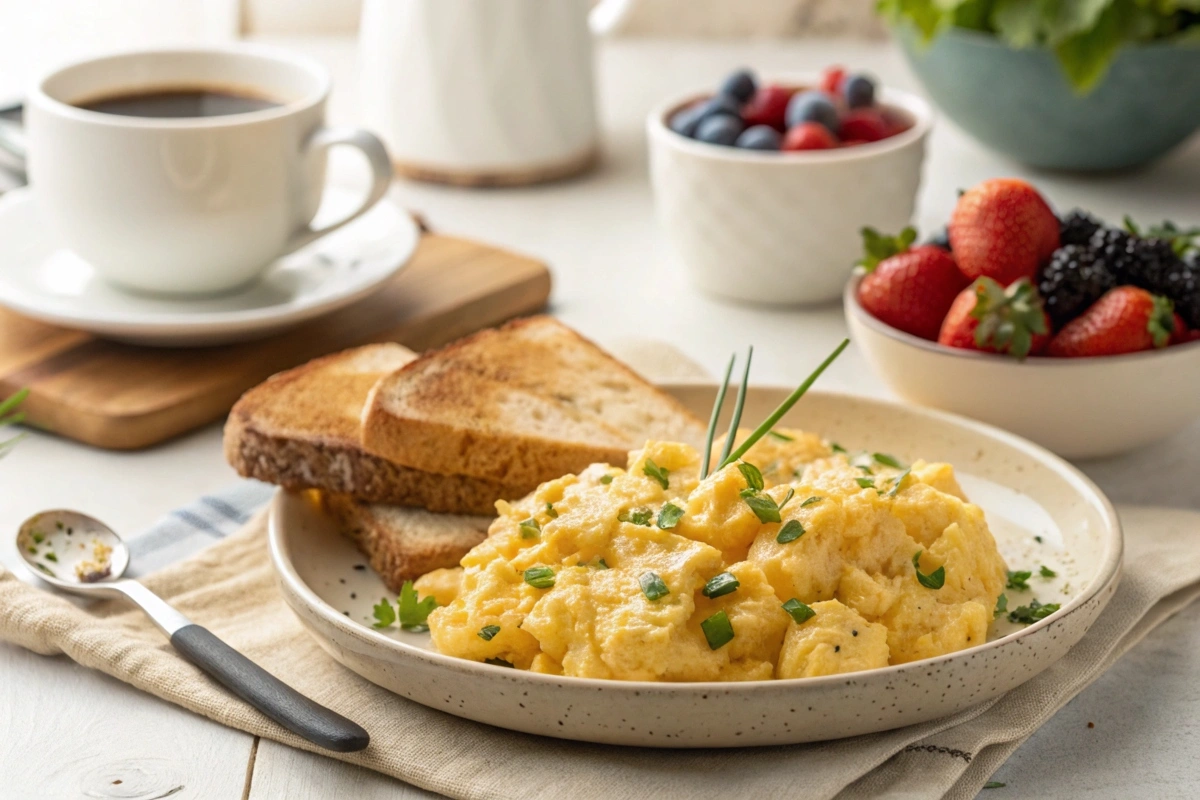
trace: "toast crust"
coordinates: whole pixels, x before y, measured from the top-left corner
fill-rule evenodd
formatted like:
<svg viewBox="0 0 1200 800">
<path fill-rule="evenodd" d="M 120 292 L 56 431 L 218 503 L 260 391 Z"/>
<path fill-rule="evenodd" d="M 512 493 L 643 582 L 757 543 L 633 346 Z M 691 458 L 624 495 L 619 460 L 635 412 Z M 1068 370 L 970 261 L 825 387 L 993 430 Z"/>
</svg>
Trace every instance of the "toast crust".
<svg viewBox="0 0 1200 800">
<path fill-rule="evenodd" d="M 344 495 L 323 494 L 322 503 L 327 512 L 336 520 L 341 531 L 354 542 L 391 591 L 398 595 L 405 581 L 412 580 L 436 569 L 457 566 L 469 550 L 484 540 L 492 517 L 436 514 L 416 509 L 402 509 L 392 506 L 364 503 Z"/>
<path fill-rule="evenodd" d="M 370 501 L 422 507 L 439 513 L 493 514 L 496 499 L 521 497 L 537 485 L 521 485 L 464 476 L 447 476 L 405 467 L 366 452 L 359 441 L 359 417 L 372 385 L 383 375 L 416 356 L 399 345 L 369 345 L 320 358 L 273 377 L 244 394 L 229 414 L 224 433 L 225 458 L 239 474 L 294 490 L 321 489 Z"/>
<path fill-rule="evenodd" d="M 429 472 L 460 475 L 531 486 L 600 462 L 624 465 L 630 451 L 641 447 L 650 436 L 676 439 L 700 446 L 705 428 L 682 404 L 649 383 L 587 339 L 548 316 L 515 320 L 498 329 L 483 331 L 414 360 L 374 384 L 364 410 L 361 439 L 366 450 L 389 460 Z M 617 419 L 606 419 L 605 405 L 616 408 Z M 582 375 L 582 380 L 570 381 L 569 375 Z"/>
</svg>

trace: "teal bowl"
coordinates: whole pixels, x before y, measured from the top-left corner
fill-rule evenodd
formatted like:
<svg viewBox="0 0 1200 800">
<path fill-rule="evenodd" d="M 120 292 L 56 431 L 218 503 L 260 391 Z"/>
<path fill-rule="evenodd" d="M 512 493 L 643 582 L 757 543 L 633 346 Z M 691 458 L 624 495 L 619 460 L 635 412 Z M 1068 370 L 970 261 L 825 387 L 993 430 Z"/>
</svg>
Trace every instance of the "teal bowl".
<svg viewBox="0 0 1200 800">
<path fill-rule="evenodd" d="M 1136 166 L 1161 156 L 1188 138 L 1200 125 L 1200 46 L 1171 43 L 1153 43 L 1122 48 L 1100 83 L 1089 93 L 1081 96 L 1071 89 L 1052 52 L 1046 49 L 1012 49 L 990 34 L 962 29 L 948 29 L 927 46 L 911 26 L 902 26 L 895 31 L 911 66 L 936 106 L 952 121 L 983 144 L 1028 165 L 1042 168 L 1083 171 L 1113 170 Z"/>
</svg>

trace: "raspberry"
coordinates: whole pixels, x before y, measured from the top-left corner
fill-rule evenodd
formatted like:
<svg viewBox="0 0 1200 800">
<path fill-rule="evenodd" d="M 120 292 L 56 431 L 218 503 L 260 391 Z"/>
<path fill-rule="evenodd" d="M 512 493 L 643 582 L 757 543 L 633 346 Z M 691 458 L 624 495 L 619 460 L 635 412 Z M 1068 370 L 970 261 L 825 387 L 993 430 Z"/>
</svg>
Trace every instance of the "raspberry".
<svg viewBox="0 0 1200 800">
<path fill-rule="evenodd" d="M 1117 280 L 1102 261 L 1097 261 L 1096 252 L 1086 246 L 1070 244 L 1057 249 L 1039 275 L 1038 288 L 1043 300 L 1045 309 L 1057 329 L 1083 312 L 1106 292 L 1117 285 Z"/>
</svg>

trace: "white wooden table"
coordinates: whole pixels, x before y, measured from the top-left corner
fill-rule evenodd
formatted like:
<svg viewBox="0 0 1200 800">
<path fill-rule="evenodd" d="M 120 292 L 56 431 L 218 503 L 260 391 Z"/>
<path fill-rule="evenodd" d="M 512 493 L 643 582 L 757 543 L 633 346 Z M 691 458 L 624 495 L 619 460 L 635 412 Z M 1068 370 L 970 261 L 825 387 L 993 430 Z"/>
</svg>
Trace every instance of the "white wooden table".
<svg viewBox="0 0 1200 800">
<path fill-rule="evenodd" d="M 403 183 L 394 189 L 397 199 L 424 214 L 435 228 L 488 240 L 542 257 L 555 268 L 554 314 L 601 341 L 637 336 L 669 340 L 712 371 L 719 369 L 732 349 L 754 343 L 756 382 L 792 383 L 845 334 L 840 308 L 773 310 L 723 305 L 691 290 L 654 222 L 642 132 L 643 115 L 663 96 L 697 85 L 711 85 L 731 68 L 747 63 L 767 72 L 812 72 L 833 61 L 868 68 L 890 84 L 913 89 L 913 80 L 894 47 L 879 43 L 808 41 L 787 43 L 709 44 L 628 41 L 603 44 L 597 60 L 607 156 L 602 169 L 579 181 L 539 188 L 482 192 Z M 395 798 L 431 796 L 381 776 L 221 727 L 60 658 L 51 660 L 0 644 L 0 798 L 118 797 L 123 798 Z M 1200 797 L 1200 682 L 1200 609 L 1193 608 L 1166 624 L 1037 733 L 995 777 L 1008 785 L 988 798 L 1117 798 L 1142 793 L 1157 798 Z M 219 428 L 215 425 L 150 452 L 114 455 L 37 434 L 0 466 L 0 531 L 12 532 L 19 521 L 39 509 L 65 506 L 85 509 L 124 531 L 139 531 L 167 511 L 236 479 L 221 457 Z M 1112 220 L 1131 212 L 1137 219 L 1200 222 L 1200 140 L 1193 140 L 1189 149 L 1147 171 L 1096 178 L 1045 174 L 1032 176 L 1060 210 L 1081 204 Z M 1200 424 L 1155 449 L 1082 466 L 1115 500 L 1199 508 Z M 946 123 L 933 136 L 919 212 L 922 230 L 931 230 L 947 217 L 959 189 L 985 178 L 1029 172 L 981 149 Z M 355 122 L 356 80 L 352 39 L 276 39 L 324 60 L 336 74 L 331 116 L 336 122 Z M 826 388 L 888 396 L 853 348 L 821 380 Z M 338 182 L 355 183 L 366 174 L 356 163 L 337 159 L 332 173 Z M 10 565 L 18 560 L 11 544 L 0 544 L 0 558 Z"/>
</svg>

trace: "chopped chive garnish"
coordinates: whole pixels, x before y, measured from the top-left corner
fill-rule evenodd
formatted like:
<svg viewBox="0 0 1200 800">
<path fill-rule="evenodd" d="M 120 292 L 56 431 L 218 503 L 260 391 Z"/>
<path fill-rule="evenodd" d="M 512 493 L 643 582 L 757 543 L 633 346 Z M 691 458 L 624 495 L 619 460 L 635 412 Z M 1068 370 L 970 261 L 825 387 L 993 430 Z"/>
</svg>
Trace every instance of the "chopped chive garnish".
<svg viewBox="0 0 1200 800">
<path fill-rule="evenodd" d="M 53 552 L 46 552 L 43 557 L 48 561 L 57 563 L 58 559 L 57 560 L 57 555 Z"/>
<path fill-rule="evenodd" d="M 1006 613 L 1008 600 L 1006 595 L 1002 593 L 998 596 L 994 612 L 994 617 L 999 617 Z"/>
<path fill-rule="evenodd" d="M 892 488 L 887 492 L 887 496 L 892 498 L 896 497 L 898 493 L 901 489 L 904 482 L 909 476 L 911 472 L 911 468 L 907 468 L 895 478 Z"/>
<path fill-rule="evenodd" d="M 925 587 L 934 590 L 940 589 L 944 586 L 945 580 L 945 566 L 940 566 L 930 574 L 924 574 L 920 571 L 919 560 L 923 551 L 917 551 L 912 560 L 918 582 Z"/>
<path fill-rule="evenodd" d="M 740 426 L 740 422 L 743 412 L 753 354 L 753 346 L 749 346 L 742 379 L 738 389 L 733 412 L 721 456 L 720 469 L 735 460 L 729 457 L 735 439 Z M 745 453 L 746 447 L 740 450 Z"/>
<path fill-rule="evenodd" d="M 823 498 L 820 496 L 811 496 L 801 503 L 801 509 L 815 504 L 820 502 Z"/>
<path fill-rule="evenodd" d="M 642 591 L 649 600 L 655 601 L 669 594 L 669 590 L 661 578 L 655 573 L 651 571 L 642 574 L 638 579 Z"/>
<path fill-rule="evenodd" d="M 740 583 L 736 576 L 729 572 L 724 572 L 715 576 L 707 582 L 702 591 L 703 596 L 710 598 L 716 598 L 736 591 L 739 587 Z"/>
<path fill-rule="evenodd" d="M 547 589 L 555 586 L 555 576 L 554 571 L 549 567 L 541 566 L 526 569 L 523 574 L 524 581 L 529 585 L 535 588 L 542 589 Z"/>
<path fill-rule="evenodd" d="M 736 359 L 736 354 L 732 354 L 727 366 L 721 386 L 718 391 L 710 417 L 700 475 L 701 480 L 708 477 L 710 465 L 712 447 L 719 418 L 727 391 L 730 378 Z"/>
<path fill-rule="evenodd" d="M 1028 579 L 1033 576 L 1031 571 L 1007 571 L 1008 580 L 1005 588 L 1021 591 L 1029 590 Z"/>
<path fill-rule="evenodd" d="M 45 538 L 44 534 L 39 531 L 33 531 L 31 535 L 33 540 L 36 544 L 40 544 L 44 542 Z"/>
<path fill-rule="evenodd" d="M 643 470 L 644 474 L 654 480 L 665 490 L 669 488 L 669 470 L 659 467 L 652 459 L 647 458 Z"/>
<path fill-rule="evenodd" d="M 547 501 L 545 510 L 546 514 L 552 519 L 555 519 L 559 516 L 557 510 L 554 508 L 552 503 L 548 502 Z"/>
<path fill-rule="evenodd" d="M 767 434 L 778 440 L 787 442 L 791 442 L 795 441 L 794 437 L 773 430 L 769 431 Z"/>
<path fill-rule="evenodd" d="M 618 521 L 629 523 L 636 525 L 649 527 L 653 518 L 653 512 L 647 508 L 640 508 L 627 511 L 623 511 L 618 514 Z"/>
<path fill-rule="evenodd" d="M 844 447 L 839 444 L 835 442 L 831 442 L 830 445 L 831 451 L 836 454 L 847 454 L 848 452 Z"/>
<path fill-rule="evenodd" d="M 816 369 L 809 377 L 780 404 L 738 448 L 727 457 L 723 459 L 720 466 L 723 467 L 741 458 L 765 433 L 773 428 L 780 420 L 799 400 L 828 367 L 844 350 L 849 345 L 850 339 L 844 339 L 838 346 Z"/>
<path fill-rule="evenodd" d="M 792 519 L 783 525 L 777 534 L 776 541 L 781 544 L 786 544 L 795 541 L 805 534 L 806 531 L 803 526 L 798 520 Z"/>
<path fill-rule="evenodd" d="M 37 555 L 39 551 L 38 551 L 36 547 L 31 546 L 27 548 L 30 554 Z"/>
<path fill-rule="evenodd" d="M 599 558 L 594 566 L 595 569 L 602 570 L 608 570 L 609 568 L 604 558 Z"/>
<path fill-rule="evenodd" d="M 491 641 L 497 633 L 499 633 L 501 629 L 499 625 L 487 625 L 478 631 L 477 635 L 485 641 Z"/>
<path fill-rule="evenodd" d="M 56 527 L 59 531 L 64 530 L 64 526 L 62 522 L 60 521 L 56 521 Z"/>
<path fill-rule="evenodd" d="M 753 464 L 746 462 L 739 462 L 737 465 L 738 469 L 746 480 L 749 488 L 755 491 L 761 491 L 764 487 L 764 480 L 761 471 Z"/>
<path fill-rule="evenodd" d="M 600 477 L 599 482 L 604 485 L 612 484 L 613 476 L 610 474 L 606 474 Z"/>
<path fill-rule="evenodd" d="M 484 663 L 491 665 L 510 668 L 515 667 L 512 663 L 500 658 L 487 658 Z"/>
<path fill-rule="evenodd" d="M 1006 783 L 997 781 L 989 781 L 982 787 L 985 789 L 991 789 L 1002 788 L 1006 787 Z"/>
<path fill-rule="evenodd" d="M 35 567 L 41 571 L 53 577 L 57 577 L 53 570 L 52 570 L 44 564 L 39 562 L 35 562 Z"/>
<path fill-rule="evenodd" d="M 1049 579 L 1052 578 L 1057 577 L 1057 573 L 1043 564 L 1040 568 L 1039 573 L 1041 577 Z"/>
<path fill-rule="evenodd" d="M 705 620 L 701 622 L 701 627 L 711 650 L 716 650 L 734 639 L 734 632 L 726 612 L 722 610 L 717 612 Z"/>
<path fill-rule="evenodd" d="M 760 495 L 754 495 L 744 496 L 744 500 L 759 520 L 764 523 L 777 523 L 781 521 L 781 517 L 779 508 L 773 499 L 769 496 L 764 494 Z"/>
<path fill-rule="evenodd" d="M 859 487 L 864 488 L 875 488 L 875 482 L 873 477 L 859 477 L 855 479 Z"/>
<path fill-rule="evenodd" d="M 795 598 L 793 598 L 783 603 L 781 606 L 791 617 L 797 624 L 801 624 L 816 615 L 816 612 L 809 606 Z"/>
<path fill-rule="evenodd" d="M 886 454 L 877 452 L 873 454 L 873 459 L 882 465 L 897 469 L 904 469 L 905 467 L 898 460 L 891 456 Z"/>
<path fill-rule="evenodd" d="M 519 523 L 521 538 L 526 539 L 537 538 L 541 531 L 540 524 L 532 517 Z"/>
<path fill-rule="evenodd" d="M 870 467 L 870 466 L 863 464 L 856 465 L 856 467 L 866 475 L 875 475 Z"/>
<path fill-rule="evenodd" d="M 1034 598 L 1028 606 L 1022 606 L 1009 613 L 1008 618 L 1010 622 L 1029 624 L 1040 620 L 1059 610 L 1060 604 L 1054 603 L 1042 604 Z"/>
<path fill-rule="evenodd" d="M 684 514 L 684 509 L 668 502 L 661 509 L 657 519 L 657 525 L 660 529 L 667 530 L 675 527 Z"/>
</svg>

